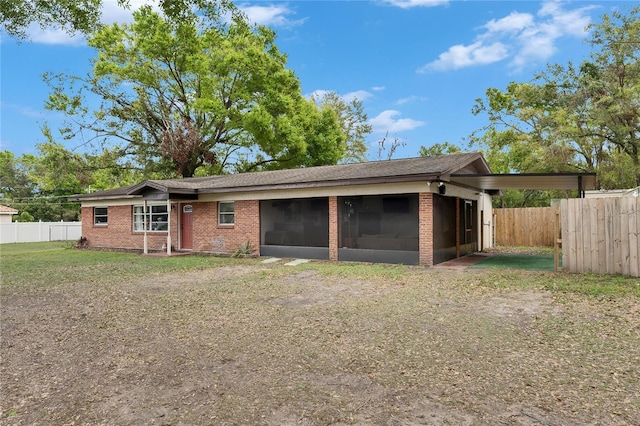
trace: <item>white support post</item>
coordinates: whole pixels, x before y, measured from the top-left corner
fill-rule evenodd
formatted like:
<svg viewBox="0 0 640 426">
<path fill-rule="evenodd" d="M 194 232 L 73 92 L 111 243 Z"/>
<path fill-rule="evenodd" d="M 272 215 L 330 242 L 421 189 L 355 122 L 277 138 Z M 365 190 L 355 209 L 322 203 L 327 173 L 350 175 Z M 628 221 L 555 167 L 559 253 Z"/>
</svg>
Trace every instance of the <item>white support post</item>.
<svg viewBox="0 0 640 426">
<path fill-rule="evenodd" d="M 167 199 L 167 252 L 167 256 L 171 256 L 171 203 L 170 199 Z"/>
<path fill-rule="evenodd" d="M 144 231 L 143 240 L 143 252 L 144 254 L 148 254 L 148 248 L 147 227 L 148 223 L 147 218 L 147 203 L 146 199 L 144 200 L 143 201 L 143 227 Z"/>
</svg>

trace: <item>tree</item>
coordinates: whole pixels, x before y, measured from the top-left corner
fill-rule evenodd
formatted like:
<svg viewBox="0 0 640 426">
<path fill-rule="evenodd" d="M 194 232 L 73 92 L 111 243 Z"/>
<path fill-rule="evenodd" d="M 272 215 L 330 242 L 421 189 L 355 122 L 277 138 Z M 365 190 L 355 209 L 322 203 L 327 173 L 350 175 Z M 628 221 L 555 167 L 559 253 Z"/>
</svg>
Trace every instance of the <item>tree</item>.
<svg viewBox="0 0 640 426">
<path fill-rule="evenodd" d="M 441 155 L 457 153 L 461 152 L 461 148 L 454 144 L 447 142 L 441 143 L 436 143 L 429 147 L 421 146 L 418 154 L 422 157 L 438 156 Z"/>
<path fill-rule="evenodd" d="M 311 98 L 320 108 L 325 107 L 332 109 L 338 117 L 342 127 L 342 130 L 346 137 L 345 142 L 345 154 L 341 161 L 345 163 L 362 162 L 367 160 L 366 156 L 367 148 L 365 141 L 366 135 L 372 133 L 372 127 L 367 121 L 367 115 L 364 111 L 363 102 L 355 98 L 348 102 L 345 99 L 334 92 L 326 92 L 319 96 L 315 96 Z"/>
<path fill-rule="evenodd" d="M 633 180 L 623 183 L 626 187 L 630 183 L 640 187 L 640 6 L 635 6 L 627 16 L 618 10 L 609 15 L 604 15 L 600 24 L 589 26 L 593 31 L 590 43 L 594 49 L 590 60 L 584 62 L 581 68 L 581 87 L 589 106 L 591 106 L 590 116 L 593 122 L 597 137 L 605 143 L 611 160 L 615 161 L 615 168 L 625 170 Z"/>
<path fill-rule="evenodd" d="M 119 139 L 124 154 L 132 157 L 138 164 L 163 176 L 192 176 L 202 167 L 209 173 L 218 173 L 336 163 L 335 155 L 308 157 L 317 129 L 340 126 L 336 114 L 309 114 L 308 101 L 301 96 L 299 80 L 286 66 L 286 57 L 275 46 L 275 33 L 264 26 L 252 27 L 238 14 L 227 24 L 221 17 L 224 10 L 210 11 L 201 22 L 163 17 L 146 6 L 134 13 L 134 23 L 101 27 L 88 41 L 98 52 L 90 76 L 46 75 L 45 79 L 53 89 L 46 107 L 65 113 L 72 121 L 62 132 L 66 139 L 89 133 L 94 135 L 91 142 L 106 146 Z M 345 142 L 341 132 L 330 132 L 321 136 L 336 138 L 325 142 L 325 146 L 336 146 L 338 140 Z M 93 112 L 85 93 L 93 94 L 102 101 L 100 107 Z M 311 119 L 323 122 L 308 124 Z"/>
<path fill-rule="evenodd" d="M 640 185 L 640 17 L 640 7 L 635 7 L 628 17 L 617 11 L 610 16 L 604 15 L 600 24 L 591 26 L 593 32 L 590 42 L 594 49 L 589 60 L 584 61 L 577 69 L 571 62 L 567 66 L 551 65 L 528 83 L 510 83 L 504 92 L 492 87 L 486 91 L 486 99 L 477 99 L 473 114 L 487 114 L 489 121 L 487 126 L 471 135 L 471 143 L 486 148 L 488 161 L 494 170 L 500 172 L 562 172 L 569 171 L 596 172 L 602 188 L 621 188 Z"/>
<path fill-rule="evenodd" d="M 97 27 L 99 22 L 102 0 L 77 0 L 73 1 L 63 0 L 40 1 L 36 0 L 4 0 L 0 6 L 0 19 L 5 30 L 9 35 L 20 38 L 27 38 L 26 31 L 31 24 L 38 23 L 42 29 L 51 27 L 64 29 L 71 34 L 77 31 L 88 32 Z M 126 2 L 121 0 L 117 3 L 122 5 Z"/>
<path fill-rule="evenodd" d="M 0 21 L 2 26 L 9 35 L 21 39 L 28 38 L 27 31 L 31 25 L 36 24 L 43 29 L 50 28 L 61 29 L 70 34 L 80 33 L 89 34 L 96 30 L 100 25 L 101 12 L 104 0 L 95 0 L 6 0 L 0 3 Z M 159 6 L 166 14 L 179 19 L 189 19 L 199 9 L 207 9 L 209 1 L 205 0 L 159 0 Z M 119 7 L 128 8 L 130 4 L 130 0 L 116 0 Z M 228 5 L 228 0 L 216 0 L 221 4 Z M 157 3 L 149 1 L 149 5 Z"/>
</svg>

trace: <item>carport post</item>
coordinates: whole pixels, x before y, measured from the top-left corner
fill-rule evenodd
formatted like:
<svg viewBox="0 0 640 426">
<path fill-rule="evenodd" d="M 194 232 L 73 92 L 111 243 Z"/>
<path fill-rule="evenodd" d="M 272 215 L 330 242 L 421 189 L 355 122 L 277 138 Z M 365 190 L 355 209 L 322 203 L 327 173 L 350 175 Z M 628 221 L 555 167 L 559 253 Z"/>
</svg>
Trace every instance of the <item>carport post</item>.
<svg viewBox="0 0 640 426">
<path fill-rule="evenodd" d="M 583 188 L 582 175 L 578 176 L 578 184 L 579 198 L 584 198 L 585 196 L 585 192 Z"/>
</svg>

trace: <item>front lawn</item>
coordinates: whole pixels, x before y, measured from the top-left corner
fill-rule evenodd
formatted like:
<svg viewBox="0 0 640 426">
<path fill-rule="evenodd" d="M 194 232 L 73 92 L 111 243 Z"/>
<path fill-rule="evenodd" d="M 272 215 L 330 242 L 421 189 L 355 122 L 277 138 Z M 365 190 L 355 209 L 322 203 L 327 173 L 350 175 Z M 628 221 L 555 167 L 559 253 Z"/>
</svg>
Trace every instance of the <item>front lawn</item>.
<svg viewBox="0 0 640 426">
<path fill-rule="evenodd" d="M 313 262 L 289 268 L 283 261 L 264 265 L 257 259 L 226 259 L 202 256 L 148 257 L 133 254 L 73 250 L 63 243 L 1 245 L 0 424 L 299 424 L 308 425 L 341 424 L 640 424 L 640 280 L 508 269 L 470 269 L 462 271 L 351 263 Z"/>
</svg>

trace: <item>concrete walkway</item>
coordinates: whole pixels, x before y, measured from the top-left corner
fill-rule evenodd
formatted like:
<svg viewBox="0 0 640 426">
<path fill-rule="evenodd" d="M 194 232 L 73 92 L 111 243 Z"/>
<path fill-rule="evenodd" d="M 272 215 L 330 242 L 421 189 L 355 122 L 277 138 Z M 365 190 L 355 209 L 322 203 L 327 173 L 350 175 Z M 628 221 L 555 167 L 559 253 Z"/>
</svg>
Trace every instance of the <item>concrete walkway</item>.
<svg viewBox="0 0 640 426">
<path fill-rule="evenodd" d="M 451 269 L 462 270 L 466 269 L 470 266 L 485 260 L 494 255 L 486 253 L 474 253 L 469 255 L 437 264 L 432 267 L 437 268 Z"/>
</svg>

